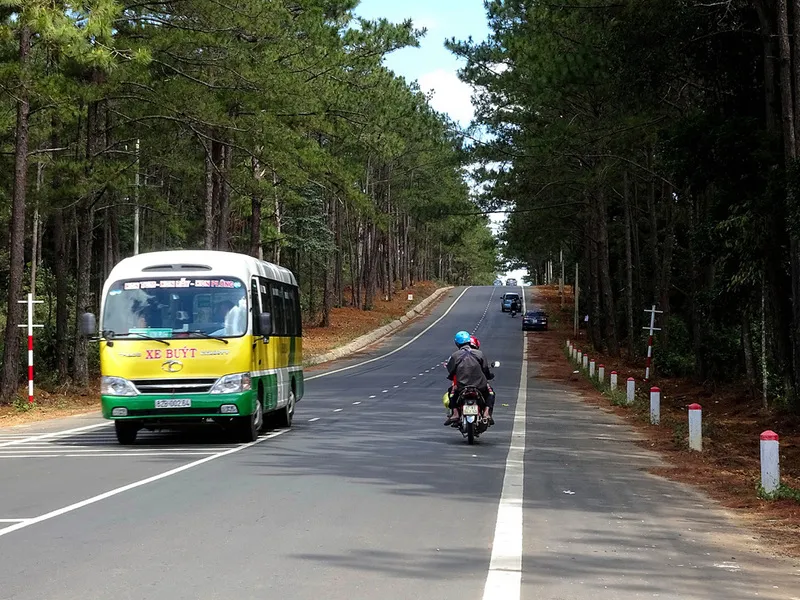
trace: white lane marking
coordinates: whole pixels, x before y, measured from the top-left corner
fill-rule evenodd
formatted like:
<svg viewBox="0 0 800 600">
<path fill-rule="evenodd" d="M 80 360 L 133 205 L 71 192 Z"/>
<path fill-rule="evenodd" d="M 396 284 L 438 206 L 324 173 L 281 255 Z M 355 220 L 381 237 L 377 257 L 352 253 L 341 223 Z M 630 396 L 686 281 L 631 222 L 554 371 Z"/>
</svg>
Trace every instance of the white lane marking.
<svg viewBox="0 0 800 600">
<path fill-rule="evenodd" d="M 360 401 L 356 401 L 351 404 L 355 405 L 360 405 L 361 403 Z"/>
<path fill-rule="evenodd" d="M 340 408 L 337 408 L 336 410 L 335 408 L 333 412 L 340 412 L 344 409 Z"/>
<path fill-rule="evenodd" d="M 184 456 L 208 456 L 217 453 L 207 452 L 193 452 L 171 453 L 164 453 L 155 451 L 149 452 L 122 452 L 109 450 L 104 453 L 94 454 L 74 454 L 70 453 L 56 454 L 39 454 L 35 455 L 27 454 L 14 454 L 0 455 L 0 459 L 29 458 L 94 458 L 117 457 L 123 458 L 130 457 L 137 457 L 158 456 L 176 458 L 180 458 Z"/>
<path fill-rule="evenodd" d="M 417 377 L 415 376 L 411 378 L 414 380 L 416 380 Z"/>
<path fill-rule="evenodd" d="M 377 397 L 375 395 L 371 395 L 370 394 L 369 399 L 373 399 Z"/>
<path fill-rule="evenodd" d="M 392 387 L 395 389 L 400 388 L 398 387 L 400 386 L 396 385 Z"/>
<path fill-rule="evenodd" d="M 244 444 L 232 449 L 206 457 L 150 477 L 126 485 L 61 508 L 28 520 L 0 529 L 0 537 L 41 522 L 46 521 L 131 490 L 183 472 L 206 463 L 241 451 L 245 449 L 288 432 L 291 429 L 283 429 L 271 433 L 252 442 Z"/>
<path fill-rule="evenodd" d="M 388 393 L 388 390 L 382 390 L 382 393 Z"/>
<path fill-rule="evenodd" d="M 96 424 L 65 430 L 30 436 L 6 442 L 0 443 L 0 448 L 23 444 L 27 442 L 37 441 L 47 439 L 65 436 L 75 433 L 79 433 L 85 431 L 102 427 L 109 427 L 112 422 L 104 422 Z"/>
<path fill-rule="evenodd" d="M 31 519 L 22 518 L 19 518 L 15 519 L 0 519 L 0 523 L 15 523 L 22 522 L 30 520 Z"/>
<path fill-rule="evenodd" d="M 320 418 L 318 417 L 314 417 L 316 418 L 312 418 L 307 421 L 309 422 L 315 422 L 319 420 Z"/>
<path fill-rule="evenodd" d="M 469 289 L 472 286 L 469 286 L 456 298 L 442 315 L 416 336 L 404 344 L 393 350 L 387 353 L 360 363 L 352 365 L 328 372 L 305 378 L 306 382 L 307 381 L 335 374 L 366 365 L 391 356 L 407 347 L 416 341 L 429 331 L 445 318 Z"/>
<path fill-rule="evenodd" d="M 510 446 L 507 458 L 502 492 L 498 512 L 489 570 L 484 590 L 483 600 L 519 600 L 521 596 L 521 579 L 522 559 L 524 468 L 527 386 L 527 336 L 523 334 L 522 368 Z"/>
<path fill-rule="evenodd" d="M 403 381 L 403 384 L 408 384 L 408 381 Z"/>
</svg>

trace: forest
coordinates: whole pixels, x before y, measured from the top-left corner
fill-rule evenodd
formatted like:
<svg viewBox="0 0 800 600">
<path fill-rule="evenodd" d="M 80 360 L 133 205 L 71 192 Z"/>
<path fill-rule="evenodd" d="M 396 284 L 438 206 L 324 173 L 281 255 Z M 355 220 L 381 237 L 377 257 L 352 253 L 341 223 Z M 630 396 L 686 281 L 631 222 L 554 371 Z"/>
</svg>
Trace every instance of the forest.
<svg viewBox="0 0 800 600">
<path fill-rule="evenodd" d="M 299 277 L 304 321 L 326 327 L 333 307 L 350 306 L 369 311 L 376 301 L 417 282 L 433 280 L 454 284 L 490 284 L 495 272 L 498 251 L 485 215 L 477 210 L 467 168 L 470 142 L 449 118 L 433 110 L 419 87 L 388 70 L 382 60 L 394 50 L 417 46 L 424 33 L 410 22 L 368 21 L 355 16 L 358 0 L 152 0 L 90 0 L 79 2 L 44 0 L 3 0 L 0 4 L 0 282 L 5 299 L 0 314 L 4 326 L 0 404 L 13 400 L 24 372 L 23 308 L 18 302 L 30 292 L 43 301 L 36 318 L 45 325 L 37 337 L 37 378 L 86 385 L 97 369 L 95 354 L 86 339 L 76 335 L 78 314 L 97 310 L 101 287 L 111 268 L 123 257 L 154 250 L 204 248 L 245 253 L 286 266 Z"/>
<path fill-rule="evenodd" d="M 448 47 L 467 62 L 458 76 L 478 89 L 472 135 L 484 141 L 469 149 L 484 191 L 479 201 L 486 210 L 513 207 L 501 244 L 505 257 L 529 269 L 533 281 L 543 283 L 550 263 L 555 277 L 560 275 L 562 257 L 570 284 L 578 265 L 581 315 L 589 314 L 589 338 L 598 351 L 636 361 L 647 351 L 646 312 L 654 303 L 660 311 L 655 368 L 660 375 L 689 377 L 709 386 L 734 382 L 749 386 L 756 406 L 800 410 L 800 119 L 800 0 L 731 0 L 708 2 L 689 0 L 562 0 L 554 4 L 524 0 L 489 0 L 486 4 L 491 34 L 484 40 L 449 40 Z"/>
</svg>

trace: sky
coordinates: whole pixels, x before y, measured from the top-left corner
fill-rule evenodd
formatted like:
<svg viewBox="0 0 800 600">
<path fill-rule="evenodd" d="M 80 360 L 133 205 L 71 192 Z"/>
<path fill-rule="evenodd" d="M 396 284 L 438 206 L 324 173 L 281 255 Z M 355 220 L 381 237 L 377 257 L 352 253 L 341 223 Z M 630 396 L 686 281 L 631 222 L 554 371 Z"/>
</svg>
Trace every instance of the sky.
<svg viewBox="0 0 800 600">
<path fill-rule="evenodd" d="M 408 18 L 412 19 L 416 28 L 426 27 L 428 31 L 421 41 L 419 48 L 404 48 L 389 55 L 385 62 L 386 66 L 410 81 L 418 81 L 422 90 L 433 94 L 430 103 L 435 110 L 446 113 L 465 128 L 475 114 L 471 102 L 472 88 L 458 79 L 457 72 L 464 63 L 444 47 L 445 39 L 467 40 L 471 37 L 476 41 L 482 41 L 488 36 L 489 30 L 482 0 L 363 0 L 355 11 L 358 16 L 370 19 L 385 18 L 392 22 L 400 22 Z M 495 231 L 504 217 L 499 215 L 491 215 L 492 227 Z M 518 271 L 503 274 L 521 279 L 528 271 Z"/>
</svg>

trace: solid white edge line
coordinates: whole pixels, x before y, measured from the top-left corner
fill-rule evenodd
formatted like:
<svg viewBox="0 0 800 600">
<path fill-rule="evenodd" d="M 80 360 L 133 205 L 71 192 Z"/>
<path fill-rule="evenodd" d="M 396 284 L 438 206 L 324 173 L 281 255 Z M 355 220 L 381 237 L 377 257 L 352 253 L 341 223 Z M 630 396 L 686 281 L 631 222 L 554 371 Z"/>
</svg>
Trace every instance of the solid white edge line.
<svg viewBox="0 0 800 600">
<path fill-rule="evenodd" d="M 409 341 L 397 348 L 387 353 L 360 363 L 324 373 L 305 378 L 305 382 L 315 379 L 343 372 L 352 369 L 360 367 L 386 358 L 404 349 L 416 341 L 440 322 L 446 317 L 464 295 L 472 287 L 468 285 L 462 292 L 451 304 L 445 312 L 425 329 Z"/>
<path fill-rule="evenodd" d="M 291 429 L 283 429 L 269 434 L 254 441 L 220 453 L 214 454 L 148 478 L 140 480 L 81 501 L 14 525 L 0 529 L 0 537 L 24 528 L 65 514 L 125 492 L 177 474 L 211 461 L 240 451 L 288 432 Z"/>
<path fill-rule="evenodd" d="M 527 335 L 523 335 L 523 343 L 522 364 L 519 389 L 509 450 L 506 463 L 503 485 L 498 511 L 489 569 L 483 595 L 483 600 L 519 600 L 521 596 L 523 522 L 524 468 L 526 424 L 527 379 L 528 368 L 527 359 Z"/>
<path fill-rule="evenodd" d="M 23 444 L 27 442 L 37 441 L 57 437 L 66 436 L 71 434 L 98 428 L 111 426 L 111 422 L 104 422 L 91 425 L 65 430 L 30 436 L 25 438 L 12 440 L 7 442 L 0 443 L 0 448 Z"/>
</svg>

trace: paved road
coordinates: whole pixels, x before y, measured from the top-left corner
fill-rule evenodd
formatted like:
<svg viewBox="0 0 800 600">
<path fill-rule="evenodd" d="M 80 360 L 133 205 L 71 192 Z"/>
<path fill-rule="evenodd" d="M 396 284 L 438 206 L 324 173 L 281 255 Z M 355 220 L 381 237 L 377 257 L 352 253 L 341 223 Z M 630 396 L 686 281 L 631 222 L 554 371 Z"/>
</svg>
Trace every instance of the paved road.
<svg viewBox="0 0 800 600">
<path fill-rule="evenodd" d="M 208 430 L 179 434 L 145 434 L 134 449 L 117 446 L 110 427 L 93 415 L 0 433 L 0 599 L 249 599 L 482 599 L 782 598 L 800 597 L 799 565 L 759 556 L 748 547 L 748 539 L 702 496 L 642 471 L 656 460 L 630 443 L 630 431 L 605 413 L 586 407 L 570 392 L 536 378 L 533 363 L 523 373 L 521 321 L 499 311 L 500 288 L 455 289 L 432 313 L 375 350 L 312 372 L 292 429 L 272 431 L 251 445 L 236 444 Z M 443 361 L 450 352 L 454 331 L 475 329 L 492 360 L 498 360 L 496 426 L 473 448 L 456 431 L 442 427 Z"/>
</svg>

